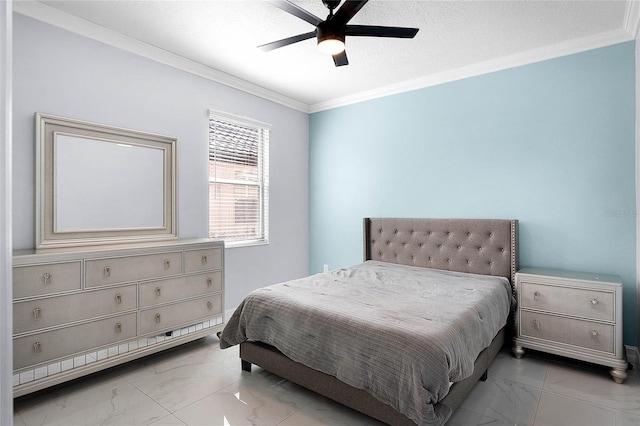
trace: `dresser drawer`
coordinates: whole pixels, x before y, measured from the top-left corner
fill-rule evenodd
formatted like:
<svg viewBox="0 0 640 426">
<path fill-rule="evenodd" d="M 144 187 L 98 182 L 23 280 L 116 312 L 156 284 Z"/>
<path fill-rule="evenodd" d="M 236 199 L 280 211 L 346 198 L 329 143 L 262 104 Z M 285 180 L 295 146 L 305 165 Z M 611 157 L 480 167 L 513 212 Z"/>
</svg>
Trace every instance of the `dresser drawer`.
<svg viewBox="0 0 640 426">
<path fill-rule="evenodd" d="M 176 300 L 212 293 L 218 292 L 222 290 L 222 272 L 219 271 L 206 274 L 201 274 L 169 279 L 145 282 L 140 284 L 140 308 L 158 304 L 167 303 Z"/>
<path fill-rule="evenodd" d="M 615 321 L 615 300 L 614 293 L 589 289 L 582 289 L 559 286 L 552 286 L 522 281 L 520 288 L 520 303 L 522 308 L 529 308 L 583 317 L 598 320 Z"/>
<path fill-rule="evenodd" d="M 81 289 L 81 262 L 78 261 L 63 263 L 56 263 L 41 265 L 19 266 L 13 267 L 13 298 L 19 298 L 37 296 Z"/>
<path fill-rule="evenodd" d="M 223 252 L 222 248 L 208 248 L 210 249 L 190 250 L 184 252 L 185 273 L 197 272 L 222 268 L 222 261 Z"/>
<path fill-rule="evenodd" d="M 18 338 L 13 339 L 13 368 L 17 369 L 49 361 L 132 338 L 136 337 L 136 313 L 126 315 L 92 322 Z"/>
<path fill-rule="evenodd" d="M 520 311 L 520 321 L 519 328 L 521 336 L 525 336 L 547 340 L 551 342 L 558 342 L 589 349 L 615 354 L 614 341 L 614 326 L 612 325 L 556 316 L 524 311 Z"/>
<path fill-rule="evenodd" d="M 13 303 L 13 326 L 14 334 L 26 332 L 106 315 L 114 314 L 137 308 L 137 288 L 135 284 L 127 286 L 46 298 Z"/>
<path fill-rule="evenodd" d="M 168 276 L 177 275 L 182 273 L 182 257 L 181 252 L 171 252 L 167 253 L 124 257 L 119 257 L 91 260 L 85 261 L 85 287 L 91 287 L 112 284 L 136 281 L 144 279 L 157 278 Z"/>
<path fill-rule="evenodd" d="M 214 295 L 207 297 L 146 310 L 140 311 L 140 330 L 141 334 L 146 334 L 171 329 L 175 327 L 192 324 L 202 319 L 222 313 L 222 295 Z"/>
</svg>

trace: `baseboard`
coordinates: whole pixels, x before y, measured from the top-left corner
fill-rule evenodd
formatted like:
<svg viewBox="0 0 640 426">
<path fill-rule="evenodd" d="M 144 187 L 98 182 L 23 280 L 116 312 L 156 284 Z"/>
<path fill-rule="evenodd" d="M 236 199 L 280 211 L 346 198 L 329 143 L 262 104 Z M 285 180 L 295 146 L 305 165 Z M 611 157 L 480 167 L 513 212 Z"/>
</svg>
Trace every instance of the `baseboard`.
<svg viewBox="0 0 640 426">
<path fill-rule="evenodd" d="M 638 348 L 638 347 L 633 346 L 625 345 L 625 349 L 626 353 L 627 361 L 633 364 L 634 368 L 636 371 L 640 371 L 640 352 Z"/>
</svg>

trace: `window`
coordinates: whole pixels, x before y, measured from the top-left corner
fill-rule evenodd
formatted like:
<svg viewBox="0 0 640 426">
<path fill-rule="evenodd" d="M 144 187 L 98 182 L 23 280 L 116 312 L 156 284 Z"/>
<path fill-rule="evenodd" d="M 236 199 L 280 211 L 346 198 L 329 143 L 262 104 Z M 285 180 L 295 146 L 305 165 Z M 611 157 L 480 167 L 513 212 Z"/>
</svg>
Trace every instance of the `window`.
<svg viewBox="0 0 640 426">
<path fill-rule="evenodd" d="M 270 125 L 253 120 L 216 111 L 209 110 L 209 233 L 211 238 L 223 239 L 227 246 L 233 246 L 268 243 L 268 211 L 269 175 L 268 170 L 269 158 L 268 154 Z"/>
</svg>

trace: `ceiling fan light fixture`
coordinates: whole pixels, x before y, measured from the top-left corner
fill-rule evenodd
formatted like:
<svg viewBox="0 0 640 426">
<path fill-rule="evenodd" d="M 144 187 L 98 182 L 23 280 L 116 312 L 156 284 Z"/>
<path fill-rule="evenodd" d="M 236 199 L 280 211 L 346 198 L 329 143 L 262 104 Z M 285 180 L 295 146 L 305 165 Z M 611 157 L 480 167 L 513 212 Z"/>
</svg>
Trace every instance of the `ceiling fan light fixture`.
<svg viewBox="0 0 640 426">
<path fill-rule="evenodd" d="M 345 50 L 345 44 L 343 40 L 331 38 L 328 38 L 318 42 L 318 47 L 319 51 L 325 54 L 332 55 L 339 54 Z"/>
<path fill-rule="evenodd" d="M 345 40 L 344 31 L 337 30 L 334 25 L 331 25 L 330 22 L 323 22 L 318 25 L 316 30 L 317 36 L 317 44 L 319 51 L 325 54 L 332 55 L 339 54 L 345 50 Z"/>
<path fill-rule="evenodd" d="M 350 25 L 349 22 L 369 0 L 353 0 L 349 1 L 337 0 L 322 0 L 323 4 L 329 9 L 329 15 L 323 20 L 299 6 L 291 0 L 270 0 L 274 5 L 284 11 L 314 26 L 316 30 L 293 36 L 258 46 L 262 51 L 268 51 L 316 37 L 318 49 L 323 53 L 333 56 L 333 61 L 336 67 L 344 66 L 349 64 L 345 50 L 345 39 L 346 35 L 351 37 L 356 36 L 403 38 L 414 38 L 419 29 L 415 28 L 395 27 L 371 25 Z"/>
</svg>

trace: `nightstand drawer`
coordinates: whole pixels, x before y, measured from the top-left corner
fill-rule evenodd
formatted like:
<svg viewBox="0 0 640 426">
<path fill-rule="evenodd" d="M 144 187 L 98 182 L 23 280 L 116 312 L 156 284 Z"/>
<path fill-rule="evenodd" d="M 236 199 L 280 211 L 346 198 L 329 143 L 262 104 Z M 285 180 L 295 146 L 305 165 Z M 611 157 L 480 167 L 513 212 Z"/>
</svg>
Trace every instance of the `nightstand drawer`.
<svg viewBox="0 0 640 426">
<path fill-rule="evenodd" d="M 137 288 L 135 284 L 126 286 L 54 297 L 18 302 L 13 304 L 14 334 L 26 332 L 73 322 L 137 309 Z"/>
<path fill-rule="evenodd" d="M 552 286 L 528 282 L 523 278 L 520 289 L 520 301 L 521 307 L 541 310 L 568 315 L 577 316 L 598 320 L 615 321 L 615 300 L 614 293 L 589 289 L 582 289 L 559 286 Z"/>
<path fill-rule="evenodd" d="M 589 349 L 615 354 L 614 339 L 614 326 L 612 325 L 569 318 L 525 311 L 520 311 L 520 321 L 519 325 L 520 335 L 524 337 L 530 337 L 547 340 L 553 343 L 558 342 Z"/>
</svg>

